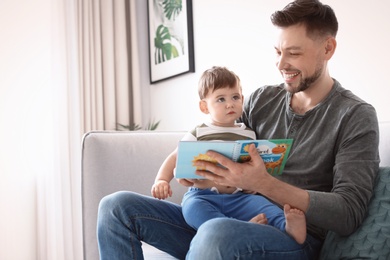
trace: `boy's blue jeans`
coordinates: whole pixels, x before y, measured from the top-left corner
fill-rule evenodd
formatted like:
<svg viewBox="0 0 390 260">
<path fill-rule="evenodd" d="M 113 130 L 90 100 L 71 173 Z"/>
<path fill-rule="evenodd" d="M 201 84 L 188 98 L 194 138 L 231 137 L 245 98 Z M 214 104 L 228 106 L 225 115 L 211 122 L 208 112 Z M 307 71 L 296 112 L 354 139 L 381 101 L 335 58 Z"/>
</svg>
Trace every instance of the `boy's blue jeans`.
<svg viewBox="0 0 390 260">
<path fill-rule="evenodd" d="M 244 221 L 248 221 L 260 213 L 265 213 L 269 225 L 273 226 L 285 232 L 285 216 L 283 210 L 271 202 L 266 198 L 262 196 L 238 192 L 234 194 L 219 194 L 216 192 L 209 189 L 200 189 L 191 187 L 185 195 L 184 195 L 182 203 L 182 213 L 187 223 L 193 228 L 198 229 L 200 225 L 209 220 L 215 218 L 222 218 L 224 217 L 233 218 Z"/>
<path fill-rule="evenodd" d="M 306 242 L 302 245 L 297 244 L 290 236 L 276 228 L 269 225 L 262 225 L 229 218 L 219 218 L 210 220 L 204 223 L 197 232 L 186 223 L 182 215 L 181 206 L 165 201 L 160 201 L 154 198 L 130 192 L 117 192 L 102 199 L 99 207 L 97 231 L 100 256 L 102 260 L 131 259 L 143 259 L 141 241 L 148 243 L 161 250 L 166 252 L 179 259 L 188 259 L 192 260 L 205 259 L 291 259 L 315 259 L 321 247 L 321 242 L 308 235 Z"/>
</svg>

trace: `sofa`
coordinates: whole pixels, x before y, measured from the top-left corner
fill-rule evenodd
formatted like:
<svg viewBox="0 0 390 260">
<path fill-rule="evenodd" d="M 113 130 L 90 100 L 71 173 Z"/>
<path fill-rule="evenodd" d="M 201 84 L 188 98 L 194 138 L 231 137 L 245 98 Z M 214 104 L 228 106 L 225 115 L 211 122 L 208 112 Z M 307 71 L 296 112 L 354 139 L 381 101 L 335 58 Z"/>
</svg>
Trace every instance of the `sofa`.
<svg viewBox="0 0 390 260">
<path fill-rule="evenodd" d="M 134 131 L 130 132 L 118 131 L 93 131 L 84 135 L 82 145 L 82 211 L 84 260 L 98 260 L 99 256 L 96 234 L 96 226 L 99 201 L 106 195 L 121 190 L 129 190 L 150 196 L 150 188 L 154 181 L 155 175 L 166 156 L 174 149 L 185 132 Z M 329 231 L 320 255 L 320 259 L 390 259 L 390 122 L 380 122 L 380 148 L 381 162 L 374 195 L 370 203 L 367 215 L 361 227 L 349 237 L 341 237 Z M 145 259 L 174 259 L 174 258 L 144 243 L 143 248 Z M 182 196 L 187 189 L 172 181 L 173 195 L 169 200 L 179 204 Z"/>
</svg>

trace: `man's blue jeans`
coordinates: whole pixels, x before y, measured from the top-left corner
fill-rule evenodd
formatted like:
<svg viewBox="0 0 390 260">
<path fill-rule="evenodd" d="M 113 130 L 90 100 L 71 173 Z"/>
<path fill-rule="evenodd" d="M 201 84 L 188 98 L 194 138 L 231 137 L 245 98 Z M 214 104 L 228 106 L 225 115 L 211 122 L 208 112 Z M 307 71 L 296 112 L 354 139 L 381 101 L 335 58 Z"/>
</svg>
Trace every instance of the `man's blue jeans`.
<svg viewBox="0 0 390 260">
<path fill-rule="evenodd" d="M 263 225 L 227 218 L 219 218 L 210 220 L 201 225 L 197 233 L 185 222 L 179 205 L 130 192 L 117 192 L 102 199 L 99 208 L 97 232 L 100 256 L 102 260 L 131 259 L 143 259 L 141 241 L 148 243 L 161 250 L 166 252 L 179 259 L 197 260 L 202 259 L 220 260 L 233 259 L 315 259 L 321 247 L 321 242 L 308 235 L 306 242 L 302 245 L 297 244 L 293 238 L 278 229 L 268 225 Z"/>
</svg>

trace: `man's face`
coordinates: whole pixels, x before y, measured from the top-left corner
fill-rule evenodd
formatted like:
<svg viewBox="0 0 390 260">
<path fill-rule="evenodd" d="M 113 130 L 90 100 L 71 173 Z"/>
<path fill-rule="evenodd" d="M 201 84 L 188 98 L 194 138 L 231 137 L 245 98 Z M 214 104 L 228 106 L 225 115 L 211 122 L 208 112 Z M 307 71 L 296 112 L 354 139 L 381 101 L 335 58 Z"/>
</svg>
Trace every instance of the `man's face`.
<svg viewBox="0 0 390 260">
<path fill-rule="evenodd" d="M 277 58 L 277 62 L 276 64 L 284 79 L 286 90 L 292 93 L 295 93 L 306 90 L 317 83 L 324 73 L 325 64 L 325 60 L 323 56 L 323 42 L 309 38 L 306 34 L 306 30 L 304 26 L 300 25 L 295 25 L 285 28 L 279 28 L 277 40 L 275 47 Z"/>
</svg>

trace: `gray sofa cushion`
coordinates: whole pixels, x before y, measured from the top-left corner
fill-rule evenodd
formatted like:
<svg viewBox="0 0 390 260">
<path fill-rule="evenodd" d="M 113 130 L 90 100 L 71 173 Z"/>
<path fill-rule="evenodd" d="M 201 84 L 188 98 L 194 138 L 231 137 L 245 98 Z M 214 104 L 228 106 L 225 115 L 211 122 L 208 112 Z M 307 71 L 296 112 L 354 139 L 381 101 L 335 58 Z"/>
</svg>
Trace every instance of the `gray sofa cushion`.
<svg viewBox="0 0 390 260">
<path fill-rule="evenodd" d="M 320 259 L 328 260 L 341 259 L 390 259 L 390 175 L 390 167 L 385 168 L 381 167 L 377 179 L 377 183 L 368 209 L 367 216 L 358 230 L 348 237 L 342 237 L 333 232 L 329 232 L 322 249 Z"/>
</svg>

